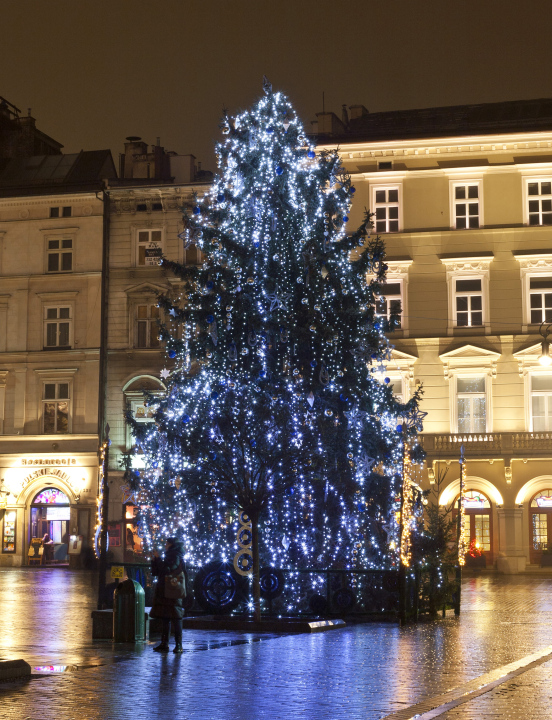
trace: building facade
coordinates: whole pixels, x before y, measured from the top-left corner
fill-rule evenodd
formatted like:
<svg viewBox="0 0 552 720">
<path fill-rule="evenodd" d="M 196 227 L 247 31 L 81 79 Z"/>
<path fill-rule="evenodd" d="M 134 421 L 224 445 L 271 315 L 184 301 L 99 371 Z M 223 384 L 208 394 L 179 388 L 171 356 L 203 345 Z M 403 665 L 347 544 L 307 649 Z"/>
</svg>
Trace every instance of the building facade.
<svg viewBox="0 0 552 720">
<path fill-rule="evenodd" d="M 109 150 L 62 155 L 62 145 L 38 130 L 30 113 L 22 119 L 17 108 L 0 97 L 0 532 L 0 566 L 16 566 L 30 563 L 53 564 L 70 562 L 69 552 L 74 551 L 73 565 L 80 565 L 91 545 L 96 519 L 98 469 L 102 280 L 105 230 L 103 180 L 116 174 Z"/>
<path fill-rule="evenodd" d="M 424 485 L 441 484 L 439 503 L 449 507 L 459 496 L 459 456 L 463 444 L 467 466 L 467 509 L 470 538 L 479 544 L 489 566 L 507 574 L 535 570 L 546 563 L 547 550 L 552 547 L 552 368 L 540 363 L 543 336 L 552 326 L 552 100 L 544 100 L 370 114 L 363 106 L 353 106 L 340 119 L 331 113 L 320 114 L 314 126 L 320 148 L 337 148 L 357 190 L 349 224 L 353 228 L 360 224 L 365 207 L 374 213 L 374 231 L 386 239 L 388 277 L 378 310 L 384 317 L 401 304 L 401 328 L 390 335 L 395 351 L 386 371 L 398 394 L 407 399 L 420 384 L 424 392 L 421 409 L 426 412 L 422 441 L 427 454 Z"/>
<path fill-rule="evenodd" d="M 156 302 L 160 293 L 180 294 L 180 281 L 172 273 L 159 265 L 160 254 L 184 264 L 200 262 L 200 256 L 194 245 L 186 249 L 179 235 L 183 230 L 181 207 L 191 202 L 193 190 L 201 192 L 207 187 L 201 180 L 193 184 L 179 184 L 148 182 L 137 184 L 135 179 L 112 182 L 107 190 L 110 209 L 108 289 L 107 293 L 106 420 L 110 427 L 109 498 L 109 549 L 115 561 L 130 563 L 143 561 L 142 542 L 136 522 L 137 507 L 136 500 L 124 478 L 124 455 L 133 449 L 134 441 L 125 420 L 125 412 L 130 411 L 139 422 L 152 422 L 151 410 L 144 405 L 144 393 L 163 393 L 164 387 L 161 372 L 168 362 L 159 338 L 159 321 L 164 321 Z M 139 455 L 132 457 L 132 467 L 142 467 Z"/>
</svg>

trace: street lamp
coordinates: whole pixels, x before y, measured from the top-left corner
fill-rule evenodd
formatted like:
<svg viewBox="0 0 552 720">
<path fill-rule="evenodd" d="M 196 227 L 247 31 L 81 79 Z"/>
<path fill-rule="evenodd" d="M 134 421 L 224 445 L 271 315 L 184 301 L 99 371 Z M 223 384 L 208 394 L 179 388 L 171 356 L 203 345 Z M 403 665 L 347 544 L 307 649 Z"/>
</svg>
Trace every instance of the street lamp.
<svg viewBox="0 0 552 720">
<path fill-rule="evenodd" d="M 552 363 L 552 358 L 550 355 L 550 343 L 547 338 L 550 333 L 551 333 L 552 323 L 542 323 L 540 327 L 539 332 L 543 338 L 541 345 L 541 354 L 539 358 L 539 362 L 542 366 L 549 367 Z"/>
</svg>

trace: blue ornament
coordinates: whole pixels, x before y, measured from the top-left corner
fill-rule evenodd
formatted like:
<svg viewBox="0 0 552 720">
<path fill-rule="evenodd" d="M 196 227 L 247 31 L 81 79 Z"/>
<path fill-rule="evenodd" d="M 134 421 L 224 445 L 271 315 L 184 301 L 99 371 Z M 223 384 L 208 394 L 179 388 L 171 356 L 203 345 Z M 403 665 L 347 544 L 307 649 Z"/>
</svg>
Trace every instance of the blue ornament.
<svg viewBox="0 0 552 720">
<path fill-rule="evenodd" d="M 158 463 L 157 462 L 153 462 L 152 465 L 155 469 L 156 468 L 158 467 Z"/>
<path fill-rule="evenodd" d="M 256 241 L 253 243 L 254 247 L 258 248 L 260 246 L 260 242 L 258 241 Z"/>
<path fill-rule="evenodd" d="M 339 399 L 343 402 L 348 402 L 348 399 L 342 392 L 339 397 Z"/>
<path fill-rule="evenodd" d="M 275 127 L 271 126 L 267 128 L 266 132 L 268 133 L 272 133 L 274 132 L 274 128 Z"/>
<path fill-rule="evenodd" d="M 307 154 L 308 158 L 312 159 L 315 158 L 316 155 L 314 151 L 313 150 L 309 150 Z"/>
<path fill-rule="evenodd" d="M 284 171 L 282 167 L 280 166 L 278 166 L 275 171 L 278 176 L 280 176 L 282 175 Z"/>
<path fill-rule="evenodd" d="M 218 398 L 219 394 L 217 392 L 213 392 L 212 395 L 212 399 L 216 400 Z"/>
<path fill-rule="evenodd" d="M 371 359 L 375 359 L 373 360 L 377 359 L 377 354 L 373 353 L 372 355 L 371 353 Z"/>
<path fill-rule="evenodd" d="M 344 217 L 343 215 L 343 222 L 345 223 L 349 221 L 349 217 L 345 215 Z"/>
<path fill-rule="evenodd" d="M 217 457 L 217 456 L 216 452 L 212 451 L 209 453 L 210 459 L 214 461 Z"/>
<path fill-rule="evenodd" d="M 209 289 L 213 289 L 214 287 L 214 282 L 210 280 L 206 283 L 206 287 Z"/>
<path fill-rule="evenodd" d="M 265 378 L 267 374 L 265 370 L 261 370 L 259 373 L 259 377 L 262 379 L 264 379 Z"/>
<path fill-rule="evenodd" d="M 400 424 L 399 423 L 396 427 L 397 432 L 401 433 L 403 429 L 403 426 Z"/>
<path fill-rule="evenodd" d="M 353 186 L 351 186 L 350 189 L 349 188 L 351 194 L 354 194 L 356 192 L 356 188 Z"/>
<path fill-rule="evenodd" d="M 390 378 L 388 377 L 387 376 L 384 380 L 385 383 L 388 384 L 390 383 Z"/>
<path fill-rule="evenodd" d="M 315 368 L 317 364 L 317 361 L 316 360 L 312 360 L 310 364 L 312 368 Z"/>
<path fill-rule="evenodd" d="M 214 316 L 212 315 L 208 315 L 206 319 L 206 320 L 208 324 L 212 324 L 214 321 Z"/>
<path fill-rule="evenodd" d="M 359 512 L 364 512 L 366 508 L 366 507 L 365 503 L 360 502 L 357 506 Z"/>
<path fill-rule="evenodd" d="M 160 509 L 159 503 L 158 505 L 156 502 L 155 507 L 155 509 L 158 510 Z"/>
<path fill-rule="evenodd" d="M 188 423 L 190 420 L 190 416 L 186 415 L 183 415 L 182 418 L 182 422 L 184 423 Z"/>
<path fill-rule="evenodd" d="M 193 213 L 196 215 L 202 214 L 201 213 L 201 208 L 199 206 L 195 206 L 193 209 Z"/>
<path fill-rule="evenodd" d="M 251 440 L 251 443 L 250 443 L 252 447 L 256 447 L 256 442 L 255 440 Z"/>
<path fill-rule="evenodd" d="M 168 352 L 169 359 L 170 358 L 172 358 L 176 357 L 176 351 L 174 349 L 170 349 Z"/>
<path fill-rule="evenodd" d="M 225 198 L 225 197 L 224 193 L 221 193 L 217 195 L 217 201 L 220 203 L 224 202 Z"/>
<path fill-rule="evenodd" d="M 285 490 L 286 495 L 291 496 L 294 494 L 295 490 L 293 487 L 290 487 Z"/>
</svg>

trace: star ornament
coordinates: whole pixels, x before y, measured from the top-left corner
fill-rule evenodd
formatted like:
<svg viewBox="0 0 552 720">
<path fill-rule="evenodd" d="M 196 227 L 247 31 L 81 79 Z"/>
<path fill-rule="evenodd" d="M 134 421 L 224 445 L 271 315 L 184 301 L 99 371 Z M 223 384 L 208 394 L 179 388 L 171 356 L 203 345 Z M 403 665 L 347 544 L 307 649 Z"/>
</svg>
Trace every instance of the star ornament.
<svg viewBox="0 0 552 720">
<path fill-rule="evenodd" d="M 356 468 L 358 472 L 364 476 L 370 474 L 372 467 L 376 462 L 376 459 L 369 457 L 365 452 L 362 455 L 355 459 Z"/>
<path fill-rule="evenodd" d="M 409 413 L 405 418 L 405 424 L 410 428 L 415 427 L 418 431 L 422 431 L 423 427 L 423 420 L 428 413 L 426 412 L 422 412 L 418 407 Z"/>
<path fill-rule="evenodd" d="M 282 309 L 286 311 L 288 310 L 287 303 L 293 294 L 289 293 L 279 293 L 275 291 L 274 293 L 268 293 L 266 296 L 270 303 L 270 309 L 271 313 L 275 309 Z"/>
<path fill-rule="evenodd" d="M 163 379 L 168 379 L 170 372 L 167 368 L 163 368 L 160 372 L 160 377 Z"/>
<path fill-rule="evenodd" d="M 343 413 L 349 422 L 356 422 L 361 420 L 366 413 L 360 411 L 356 402 L 350 410 Z"/>
</svg>

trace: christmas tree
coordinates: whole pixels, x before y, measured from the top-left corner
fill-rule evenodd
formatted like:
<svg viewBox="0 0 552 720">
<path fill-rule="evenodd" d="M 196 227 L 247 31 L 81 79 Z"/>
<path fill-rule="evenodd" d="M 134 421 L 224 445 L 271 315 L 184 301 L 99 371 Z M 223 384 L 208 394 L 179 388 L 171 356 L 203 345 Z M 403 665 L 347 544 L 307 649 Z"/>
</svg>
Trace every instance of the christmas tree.
<svg viewBox="0 0 552 720">
<path fill-rule="evenodd" d="M 335 151 L 316 153 L 289 101 L 265 80 L 265 96 L 250 110 L 222 120 L 222 132 L 226 137 L 217 147 L 219 172 L 209 190 L 184 212 L 185 232 L 181 235 L 186 247 L 195 243 L 205 258 L 201 267 L 184 266 L 164 258 L 161 263 L 182 280 L 178 290 L 158 300 L 167 320 L 159 331 L 167 349 L 166 394 L 148 400 L 156 408 L 154 425 L 133 424 L 138 446 L 146 465 L 133 479 L 142 496 L 141 529 L 150 546 L 160 546 L 165 537 L 179 533 L 185 537 L 191 562 L 200 565 L 217 557 L 231 561 L 240 546 L 235 567 L 242 574 L 253 572 L 255 614 L 259 617 L 259 561 L 273 567 L 386 567 L 392 560 L 398 532 L 395 514 L 399 503 L 403 439 L 416 433 L 416 422 L 400 427 L 399 415 L 417 413 L 417 396 L 405 407 L 395 403 L 390 383 L 377 379 L 391 353 L 386 333 L 398 326 L 399 317 L 379 318 L 376 311 L 386 273 L 383 242 L 370 234 L 370 214 L 354 233 L 347 230 L 348 214 L 355 190 Z"/>
</svg>

